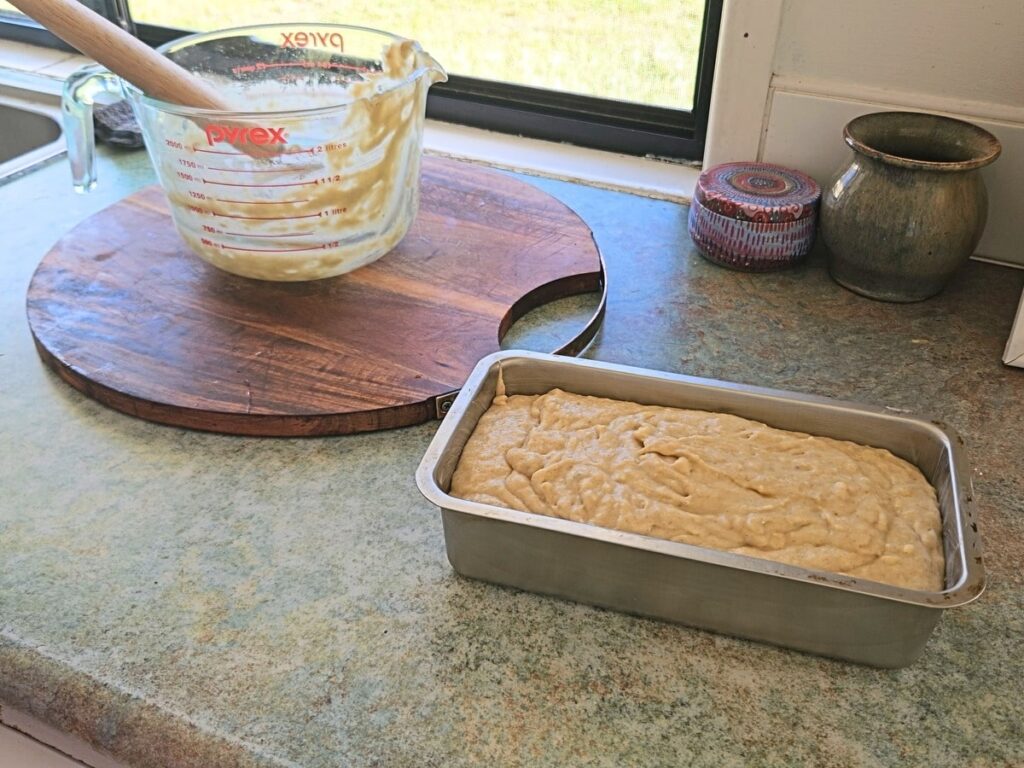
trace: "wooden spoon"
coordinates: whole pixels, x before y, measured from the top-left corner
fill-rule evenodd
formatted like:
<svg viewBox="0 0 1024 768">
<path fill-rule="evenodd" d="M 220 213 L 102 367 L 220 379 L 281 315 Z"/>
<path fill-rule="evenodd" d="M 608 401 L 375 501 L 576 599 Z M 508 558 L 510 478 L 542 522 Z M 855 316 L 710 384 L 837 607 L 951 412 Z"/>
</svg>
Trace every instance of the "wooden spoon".
<svg viewBox="0 0 1024 768">
<path fill-rule="evenodd" d="M 214 87 L 150 48 L 139 40 L 106 19 L 75 0 L 13 0 L 12 4 L 45 27 L 62 40 L 99 63 L 139 89 L 148 96 L 184 106 L 231 112 L 231 107 Z"/>
</svg>

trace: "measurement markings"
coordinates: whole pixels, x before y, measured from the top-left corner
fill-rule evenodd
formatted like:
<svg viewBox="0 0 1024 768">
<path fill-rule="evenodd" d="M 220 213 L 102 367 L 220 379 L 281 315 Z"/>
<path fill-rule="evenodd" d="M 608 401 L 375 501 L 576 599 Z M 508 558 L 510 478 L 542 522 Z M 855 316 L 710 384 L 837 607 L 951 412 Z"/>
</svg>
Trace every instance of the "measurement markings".
<svg viewBox="0 0 1024 768">
<path fill-rule="evenodd" d="M 245 153 L 237 152 L 229 152 L 213 150 L 203 149 L 197 147 L 193 147 L 193 152 L 198 152 L 210 154 L 224 155 L 233 156 L 241 156 Z"/>
<path fill-rule="evenodd" d="M 224 214 L 210 211 L 213 216 L 224 218 L 246 220 L 261 220 L 276 221 L 287 220 L 322 217 L 324 213 L 320 212 L 307 215 L 272 217 L 241 216 Z"/>
<path fill-rule="evenodd" d="M 217 202 L 247 205 L 274 205 L 292 203 L 306 203 L 311 201 L 308 199 L 300 199 L 276 201 L 255 201 L 235 200 L 215 198 L 209 198 L 212 200 Z"/>
<path fill-rule="evenodd" d="M 310 236 L 316 234 L 313 232 L 300 232 L 277 234 L 263 234 L 241 233 L 225 231 L 220 231 L 221 234 L 247 238 L 286 238 Z"/>
<path fill-rule="evenodd" d="M 232 67 L 232 74 L 248 73 L 270 69 L 283 68 L 329 69 L 341 69 L 360 72 L 376 72 L 380 70 L 369 67 L 348 64 L 339 62 L 321 61 L 302 61 L 298 62 L 259 62 L 255 64 Z"/>
<path fill-rule="evenodd" d="M 223 249 L 250 252 L 283 253 L 327 249 L 328 245 L 319 245 L 306 247 L 286 249 L 269 249 L 247 248 L 231 246 L 223 244 L 218 245 Z"/>
<path fill-rule="evenodd" d="M 310 186 L 317 185 L 318 181 L 286 183 L 266 184 L 250 184 L 234 183 L 219 181 L 214 181 L 202 178 L 204 184 L 246 188 L 265 188 L 282 187 L 305 186 Z"/>
<path fill-rule="evenodd" d="M 288 166 L 279 168 L 263 169 L 234 169 L 213 167 L 207 166 L 206 169 L 214 171 L 234 173 L 269 173 L 292 172 L 314 170 L 318 170 L 319 166 Z"/>
</svg>

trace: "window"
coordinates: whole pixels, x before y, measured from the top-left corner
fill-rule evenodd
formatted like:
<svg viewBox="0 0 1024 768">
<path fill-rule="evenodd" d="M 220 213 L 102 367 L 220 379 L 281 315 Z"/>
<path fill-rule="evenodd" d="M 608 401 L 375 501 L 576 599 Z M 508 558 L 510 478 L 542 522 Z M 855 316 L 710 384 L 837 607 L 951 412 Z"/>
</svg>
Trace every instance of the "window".
<svg viewBox="0 0 1024 768">
<path fill-rule="evenodd" d="M 702 150 L 722 0 L 388 0 L 344 6 L 325 0 L 180 0 L 127 0 L 133 22 L 121 8 L 123 0 L 86 0 L 86 4 L 132 28 L 146 41 L 156 45 L 191 31 L 287 20 L 311 20 L 371 26 L 415 38 L 449 70 L 449 82 L 432 88 L 427 114 L 435 118 L 536 137 L 635 154 L 699 160 Z"/>
<path fill-rule="evenodd" d="M 15 7 L 5 0 L 0 0 L 0 38 L 5 37 L 33 44 L 64 48 L 70 50 L 68 46 L 23 14 Z M 129 31 L 134 31 L 124 4 L 127 0 L 78 0 L 84 5 L 114 21 Z"/>
</svg>

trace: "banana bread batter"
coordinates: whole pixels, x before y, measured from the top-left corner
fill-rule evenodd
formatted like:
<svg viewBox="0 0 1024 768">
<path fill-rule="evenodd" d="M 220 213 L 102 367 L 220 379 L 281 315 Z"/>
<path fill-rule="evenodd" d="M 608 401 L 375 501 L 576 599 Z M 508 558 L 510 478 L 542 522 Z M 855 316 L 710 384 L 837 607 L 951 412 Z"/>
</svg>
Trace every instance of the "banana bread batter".
<svg viewBox="0 0 1024 768">
<path fill-rule="evenodd" d="M 839 440 L 776 429 L 757 422 L 726 414 L 650 406 L 573 394 L 555 389 L 543 395 L 505 395 L 500 391 L 466 445 L 451 483 L 451 495 L 469 500 L 568 519 L 805 567 L 850 575 L 914 589 L 941 591 L 944 573 L 940 518 L 935 491 L 916 467 L 884 450 Z"/>
</svg>

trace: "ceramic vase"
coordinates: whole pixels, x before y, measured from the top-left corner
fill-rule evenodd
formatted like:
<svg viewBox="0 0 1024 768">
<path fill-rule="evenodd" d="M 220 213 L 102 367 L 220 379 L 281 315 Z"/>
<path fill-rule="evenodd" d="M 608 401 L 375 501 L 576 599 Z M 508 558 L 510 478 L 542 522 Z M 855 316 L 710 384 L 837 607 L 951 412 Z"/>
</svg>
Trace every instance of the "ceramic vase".
<svg viewBox="0 0 1024 768">
<path fill-rule="evenodd" d="M 823 191 L 821 206 L 821 233 L 829 253 L 829 270 L 834 280 L 852 291 L 879 300 L 906 302 L 923 300 L 940 292 L 960 266 L 970 257 L 979 242 L 987 217 L 987 193 L 979 169 L 995 161 L 1002 149 L 994 135 L 970 123 L 938 115 L 903 112 L 881 112 L 858 117 L 844 127 L 844 140 L 854 152 Z"/>
</svg>

